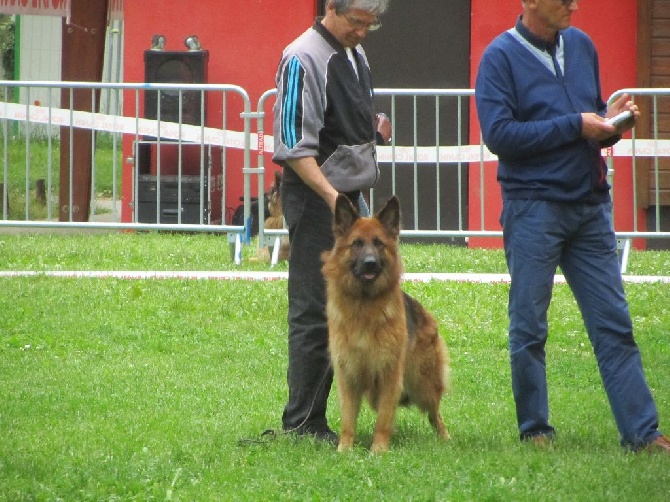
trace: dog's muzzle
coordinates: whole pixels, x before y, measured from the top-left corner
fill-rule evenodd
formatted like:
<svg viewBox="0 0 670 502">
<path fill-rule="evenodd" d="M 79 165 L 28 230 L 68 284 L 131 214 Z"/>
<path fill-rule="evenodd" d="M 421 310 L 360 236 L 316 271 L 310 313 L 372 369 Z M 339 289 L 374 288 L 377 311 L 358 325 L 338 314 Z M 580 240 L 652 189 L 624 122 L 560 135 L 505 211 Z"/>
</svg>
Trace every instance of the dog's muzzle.
<svg viewBox="0 0 670 502">
<path fill-rule="evenodd" d="M 353 270 L 355 276 L 359 279 L 366 281 L 374 281 L 380 274 L 382 270 L 382 266 L 377 256 L 370 254 L 366 254 L 358 260 L 356 260 Z"/>
</svg>

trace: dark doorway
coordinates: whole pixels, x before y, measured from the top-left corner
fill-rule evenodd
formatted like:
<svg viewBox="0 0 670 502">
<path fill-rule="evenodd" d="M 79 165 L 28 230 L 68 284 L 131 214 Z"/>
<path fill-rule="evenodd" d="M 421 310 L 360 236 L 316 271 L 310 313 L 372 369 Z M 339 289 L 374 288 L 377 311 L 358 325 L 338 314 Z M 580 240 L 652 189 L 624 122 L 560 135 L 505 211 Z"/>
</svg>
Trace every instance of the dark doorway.
<svg viewBox="0 0 670 502">
<path fill-rule="evenodd" d="M 363 44 L 373 72 L 373 83 L 376 88 L 428 89 L 468 89 L 470 85 L 470 34 L 471 0 L 415 0 L 409 1 L 391 0 L 388 11 L 382 16 L 382 29 L 369 33 Z M 419 165 L 416 176 L 412 164 L 396 164 L 395 190 L 401 201 L 403 217 L 403 229 L 437 230 L 437 199 L 440 198 L 439 230 L 467 229 L 468 194 L 467 164 L 442 163 L 438 165 Z M 416 129 L 417 146 L 433 146 L 439 137 L 440 146 L 457 146 L 460 136 L 462 144 L 467 144 L 469 136 L 469 99 L 461 100 L 460 133 L 457 98 L 441 98 L 437 107 L 433 96 L 416 98 L 417 114 L 415 120 L 413 97 L 396 98 L 395 141 L 397 145 L 410 146 L 414 143 Z M 377 210 L 392 193 L 393 181 L 390 166 L 381 164 L 381 179 L 375 190 L 375 205 Z M 377 109 L 391 115 L 391 98 L 387 96 L 376 96 Z M 324 15 L 324 0 L 317 0 L 317 15 Z M 416 216 L 414 188 L 416 178 L 418 196 Z M 462 244 L 464 239 L 448 239 Z M 435 131 L 439 116 L 439 132 Z M 462 194 L 459 199 L 459 183 Z"/>
<path fill-rule="evenodd" d="M 363 44 L 373 72 L 373 82 L 376 88 L 430 89 L 468 89 L 470 85 L 470 30 L 471 8 L 470 0 L 429 0 L 391 1 L 388 11 L 382 16 L 382 28 L 378 31 L 369 33 Z M 418 167 L 416 177 L 413 164 L 397 164 L 395 186 L 402 205 L 404 229 L 435 230 L 437 220 L 437 198 L 440 198 L 439 229 L 467 229 L 467 164 L 442 163 L 438 166 L 423 164 Z M 414 143 L 416 129 L 417 146 L 434 146 L 438 139 L 441 146 L 457 146 L 459 137 L 457 98 L 441 98 L 438 106 L 433 96 L 416 98 L 417 114 L 414 119 L 414 99 L 410 97 L 396 98 L 395 141 L 397 145 L 410 146 Z M 375 206 L 380 207 L 392 192 L 393 182 L 390 166 L 381 164 L 381 179 L 375 190 Z M 467 144 L 469 136 L 469 99 L 461 101 L 460 130 L 461 144 Z M 391 115 L 391 99 L 387 96 L 376 96 L 377 109 Z M 414 209 L 415 197 L 414 192 L 415 178 L 418 186 L 417 216 Z M 323 2 L 318 1 L 317 12 L 323 13 Z M 439 117 L 439 133 L 435 132 L 438 113 Z M 462 194 L 459 199 L 459 182 Z M 439 178 L 439 196 L 437 188 Z"/>
</svg>

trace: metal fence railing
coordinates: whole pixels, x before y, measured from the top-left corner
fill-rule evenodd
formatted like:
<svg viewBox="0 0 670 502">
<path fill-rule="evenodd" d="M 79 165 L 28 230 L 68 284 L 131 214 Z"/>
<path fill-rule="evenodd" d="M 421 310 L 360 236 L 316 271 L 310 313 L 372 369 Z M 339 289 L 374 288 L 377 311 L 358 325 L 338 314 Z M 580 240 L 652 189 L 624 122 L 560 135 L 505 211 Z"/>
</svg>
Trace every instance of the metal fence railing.
<svg viewBox="0 0 670 502">
<path fill-rule="evenodd" d="M 490 210 L 484 197 L 471 198 L 472 189 L 468 186 L 472 169 L 478 169 L 478 193 L 484 193 L 484 178 L 485 162 L 494 158 L 479 139 L 475 144 L 470 143 L 469 124 L 471 100 L 475 92 L 470 89 L 377 89 L 375 95 L 377 108 L 390 116 L 392 124 L 391 144 L 378 147 L 377 152 L 381 175 L 380 184 L 366 194 L 372 211 L 380 200 L 381 204 L 392 194 L 400 194 L 403 205 L 403 238 L 463 242 L 472 237 L 502 237 L 500 228 L 486 228 L 485 217 Z M 259 100 L 257 128 L 261 143 L 258 148 L 258 165 L 262 170 L 267 152 L 272 152 L 274 143 L 271 134 L 272 120 L 265 120 L 266 116 L 272 117 L 271 112 L 276 90 L 267 90 Z M 266 245 L 272 245 L 285 231 L 264 229 L 261 224 L 259 239 Z M 473 203 L 478 204 L 478 216 L 475 220 L 468 211 Z M 264 208 L 259 206 L 259 221 L 264 221 Z"/>
<path fill-rule="evenodd" d="M 0 122 L 2 170 L 0 174 L 0 229 L 9 227 L 82 228 L 201 231 L 227 234 L 240 260 L 240 247 L 248 242 L 257 228 L 259 245 L 272 247 L 287 230 L 265 229 L 266 208 L 263 202 L 273 149 L 272 118 L 275 90 L 264 92 L 253 111 L 247 92 L 238 86 L 207 84 L 115 84 L 60 82 L 0 81 Z M 378 147 L 381 176 L 379 184 L 366 195 L 373 211 L 392 194 L 399 195 L 403 206 L 402 238 L 471 245 L 475 239 L 499 238 L 499 189 L 495 180 L 495 157 L 483 146 L 474 114 L 473 89 L 376 89 L 376 106 L 392 118 L 392 144 Z M 669 239 L 663 198 L 664 158 L 670 156 L 670 139 L 662 138 L 660 99 L 670 98 L 670 89 L 624 89 L 613 94 L 611 100 L 626 91 L 636 99 L 651 99 L 649 134 L 643 135 L 634 130 L 605 152 L 614 191 L 616 235 L 629 246 L 631 239 Z M 104 114 L 92 112 L 103 89 L 119 107 Z M 639 201 L 641 170 L 652 180 L 646 206 Z M 89 194 L 90 207 L 78 203 L 81 193 Z M 47 103 L 33 97 L 47 96 Z"/>
<path fill-rule="evenodd" d="M 631 200 L 629 219 L 631 223 L 629 230 L 617 229 L 619 235 L 623 238 L 634 238 L 643 237 L 648 238 L 667 237 L 667 232 L 661 231 L 661 209 L 669 204 L 661 199 L 662 189 L 670 190 L 670 186 L 664 187 L 660 180 L 663 160 L 670 156 L 670 135 L 661 131 L 660 121 L 663 114 L 661 103 L 667 108 L 670 104 L 670 88 L 631 88 L 618 90 L 610 97 L 609 102 L 613 102 L 623 94 L 629 94 L 633 100 L 649 99 L 648 112 L 652 118 L 646 135 L 639 135 L 639 128 L 634 128 L 628 138 L 621 141 L 610 151 L 607 160 L 613 184 L 624 184 L 629 187 Z M 645 188 L 638 186 L 638 179 L 645 176 L 653 178 L 653 194 L 646 203 L 640 201 L 641 192 Z M 625 158 L 630 164 L 630 171 L 621 181 L 614 178 L 616 158 Z M 642 231 L 640 214 L 636 210 L 641 207 L 650 208 L 655 222 Z M 614 209 L 622 211 L 621 204 Z"/>
<path fill-rule="evenodd" d="M 382 187 L 371 190 L 369 197 L 373 212 L 376 199 L 403 192 L 403 212 L 410 214 L 403 222 L 402 237 L 446 241 L 484 237 L 498 237 L 502 235 L 497 219 L 499 208 L 497 201 L 499 189 L 495 180 L 496 159 L 483 144 L 478 128 L 471 132 L 474 89 L 376 89 L 377 108 L 390 115 L 393 126 L 392 143 L 377 149 L 382 176 Z M 670 155 L 670 139 L 659 138 L 659 99 L 670 95 L 670 89 L 625 89 L 612 94 L 612 100 L 627 91 L 632 97 L 648 96 L 652 99 L 650 135 L 642 139 L 633 129 L 618 144 L 604 152 L 609 170 L 616 216 L 614 224 L 620 243 L 624 272 L 631 239 L 670 239 L 670 232 L 663 229 L 662 202 L 658 196 L 663 187 L 659 180 L 659 162 Z M 652 163 L 656 181 L 650 209 L 642 209 L 637 198 L 636 180 L 640 175 L 638 158 L 647 157 Z M 258 136 L 263 138 L 259 153 L 272 151 L 272 138 L 264 131 L 268 124 L 263 118 L 269 114 L 274 90 L 269 90 L 262 96 L 258 106 Z M 285 231 L 263 229 L 261 224 L 259 234 L 264 245 L 273 245 Z M 650 211 L 655 214 L 652 228 L 641 228 Z M 263 208 L 259 206 L 259 222 L 264 220 Z M 264 155 L 258 155 L 258 164 L 262 169 Z"/>
<path fill-rule="evenodd" d="M 247 181 L 241 174 L 249 168 L 251 119 L 249 98 L 245 90 L 235 85 L 195 84 L 115 84 L 79 82 L 0 81 L 0 90 L 5 98 L 0 104 L 0 122 L 2 170 L 0 174 L 0 229 L 11 227 L 40 228 L 85 228 L 131 230 L 159 230 L 227 233 L 234 242 L 244 242 L 245 223 L 231 224 L 230 215 L 235 208 L 226 198 L 228 181 L 232 176 Z M 119 106 L 105 114 L 95 112 L 102 90 Z M 243 185 L 244 221 L 250 217 L 250 186 Z M 47 100 L 32 99 L 33 95 Z"/>
</svg>

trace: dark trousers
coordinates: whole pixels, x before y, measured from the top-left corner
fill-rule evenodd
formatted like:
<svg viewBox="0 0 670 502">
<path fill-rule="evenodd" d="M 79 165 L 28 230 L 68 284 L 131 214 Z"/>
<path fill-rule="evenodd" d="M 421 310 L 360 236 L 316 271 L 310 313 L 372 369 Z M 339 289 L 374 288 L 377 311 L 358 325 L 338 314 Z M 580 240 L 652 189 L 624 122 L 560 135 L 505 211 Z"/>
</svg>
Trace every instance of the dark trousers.
<svg viewBox="0 0 670 502">
<path fill-rule="evenodd" d="M 288 399 L 282 416 L 283 428 L 288 430 L 296 428 L 322 428 L 327 426 L 326 414 L 327 402 L 333 379 L 333 373 L 329 358 L 325 284 L 321 271 L 321 253 L 333 247 L 332 223 L 332 213 L 323 199 L 305 185 L 283 183 L 281 196 L 284 215 L 288 226 L 291 249 L 289 261 L 288 294 L 288 369 L 287 373 Z"/>
<path fill-rule="evenodd" d="M 643 446 L 659 436 L 657 410 L 644 375 L 640 354 L 633 336 L 633 329 L 620 273 L 616 241 L 611 222 L 611 204 L 582 204 L 524 200 L 505 200 L 501 218 L 506 256 L 511 278 L 509 297 L 509 345 L 511 358 L 512 384 L 521 437 L 553 433 L 553 428 L 549 422 L 549 407 L 545 363 L 545 344 L 548 336 L 547 311 L 551 300 L 554 274 L 560 266 L 579 306 L 623 445 L 635 448 Z"/>
</svg>

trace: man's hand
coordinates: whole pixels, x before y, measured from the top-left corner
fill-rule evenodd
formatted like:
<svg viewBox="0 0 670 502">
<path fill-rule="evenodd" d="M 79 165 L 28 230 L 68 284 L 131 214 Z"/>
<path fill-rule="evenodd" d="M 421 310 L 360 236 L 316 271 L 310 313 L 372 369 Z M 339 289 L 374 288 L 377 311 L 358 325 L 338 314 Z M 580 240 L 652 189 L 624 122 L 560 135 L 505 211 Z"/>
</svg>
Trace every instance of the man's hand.
<svg viewBox="0 0 670 502">
<path fill-rule="evenodd" d="M 628 94 L 625 93 L 608 107 L 605 119 L 594 113 L 582 113 L 582 137 L 599 141 L 603 141 L 615 135 L 619 135 L 633 128 L 640 116 L 640 112 L 637 105 L 635 105 Z M 633 113 L 633 119 L 624 122 L 618 126 L 607 124 L 606 119 L 614 116 L 622 112 L 628 110 Z"/>
<path fill-rule="evenodd" d="M 392 128 L 390 120 L 386 114 L 382 113 L 378 113 L 376 116 L 376 130 L 381 136 L 383 140 L 386 145 L 390 143 L 392 138 Z"/>
<path fill-rule="evenodd" d="M 336 200 L 338 195 L 337 191 L 327 180 L 321 171 L 314 157 L 302 157 L 304 158 L 290 159 L 286 161 L 289 165 L 300 177 L 304 182 L 324 199 L 329 206 L 332 212 L 334 212 Z"/>
<path fill-rule="evenodd" d="M 625 121 L 616 128 L 617 134 L 621 134 L 633 128 L 641 115 L 638 106 L 632 101 L 627 93 L 625 93 L 609 106 L 605 118 L 608 119 L 615 116 L 624 111 L 629 111 L 633 113 L 633 119 Z"/>
</svg>

